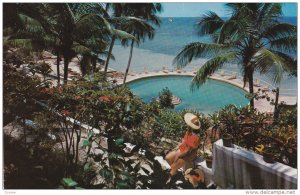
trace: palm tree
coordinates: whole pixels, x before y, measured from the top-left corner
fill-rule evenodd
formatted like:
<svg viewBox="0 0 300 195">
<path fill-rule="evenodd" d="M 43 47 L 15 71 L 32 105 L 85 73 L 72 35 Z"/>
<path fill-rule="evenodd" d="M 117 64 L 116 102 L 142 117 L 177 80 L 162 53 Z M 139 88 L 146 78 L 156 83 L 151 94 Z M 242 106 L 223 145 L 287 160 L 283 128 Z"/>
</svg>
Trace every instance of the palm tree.
<svg viewBox="0 0 300 195">
<path fill-rule="evenodd" d="M 125 12 L 126 15 L 132 16 L 143 19 L 145 21 L 139 20 L 137 20 L 130 23 L 125 23 L 125 25 L 121 27 L 121 28 L 127 32 L 132 34 L 137 40 L 137 44 L 142 40 L 143 42 L 147 36 L 149 39 L 153 39 L 155 31 L 155 30 L 151 25 L 146 22 L 149 21 L 153 23 L 158 26 L 160 25 L 160 21 L 158 17 L 156 15 L 157 12 L 161 12 L 161 4 L 159 3 L 133 3 L 128 6 L 126 11 Z M 130 66 L 132 57 L 134 42 L 134 40 L 132 40 L 128 62 L 123 82 L 125 84 L 126 80 Z M 122 45 L 127 45 L 128 41 L 124 40 Z"/>
<path fill-rule="evenodd" d="M 12 46 L 26 49 L 35 52 L 39 53 L 44 50 L 53 50 L 59 51 L 59 46 L 56 45 L 59 43 L 56 37 L 52 36 L 55 34 L 49 32 L 48 25 L 49 24 L 42 15 L 43 15 L 43 4 L 27 4 L 19 3 L 21 4 L 12 3 L 4 4 L 4 24 L 5 44 Z M 60 83 L 59 74 L 59 68 L 58 71 L 58 84 Z M 59 63 L 59 57 L 58 59 L 58 65 Z"/>
<path fill-rule="evenodd" d="M 113 11 L 113 16 L 117 18 L 118 18 L 122 17 L 122 13 L 125 5 L 127 4 L 123 3 L 106 3 L 106 11 L 109 11 L 107 10 L 112 9 Z M 104 74 L 106 75 L 108 68 L 109 61 L 111 57 L 112 51 L 113 48 L 115 43 L 116 37 L 116 35 L 112 35 L 110 44 L 106 61 L 105 60 Z M 114 22 L 114 25 L 117 30 L 119 26 L 118 20 Z"/>
<path fill-rule="evenodd" d="M 133 39 L 133 36 L 125 32 L 113 28 L 103 16 L 107 17 L 108 15 L 102 5 L 95 3 L 83 4 L 61 3 L 29 4 L 21 3 L 19 4 L 5 4 L 6 7 L 9 12 L 5 12 L 5 23 L 4 27 L 7 29 L 13 29 L 14 34 L 18 33 L 18 40 L 12 36 L 8 36 L 8 40 L 14 38 L 14 42 L 22 44 L 26 43 L 30 46 L 32 46 L 33 41 L 38 42 L 37 46 L 42 49 L 53 49 L 57 55 L 57 66 L 58 80 L 59 78 L 59 59 L 61 53 L 64 58 L 64 84 L 67 84 L 68 72 L 68 66 L 70 61 L 77 53 L 84 54 L 89 53 L 90 56 L 95 56 L 95 54 L 104 52 L 107 44 L 108 38 L 111 34 L 119 38 Z M 47 48 L 44 41 L 41 45 L 41 40 L 48 42 Z M 28 37 L 29 33 L 32 37 Z M 93 64 L 95 61 L 93 57 Z"/>
<path fill-rule="evenodd" d="M 5 12 L 7 17 L 7 21 L 13 22 L 7 26 L 8 28 L 13 27 L 14 31 L 10 33 L 8 41 L 18 47 L 24 47 L 24 45 L 29 49 L 33 50 L 33 51 L 37 49 L 42 50 L 48 49 L 51 50 L 53 49 L 57 55 L 57 68 L 58 84 L 60 83 L 59 66 L 59 57 L 60 52 L 63 52 L 62 43 L 63 45 L 60 33 L 63 29 L 57 28 L 58 17 L 60 13 L 57 8 L 56 4 L 31 4 L 21 3 L 19 4 L 6 4 L 6 8 L 10 8 Z"/>
<path fill-rule="evenodd" d="M 104 70 L 105 74 L 106 74 L 113 47 L 114 47 L 115 41 L 118 36 L 116 36 L 120 34 L 119 29 L 124 25 L 128 27 L 130 24 L 125 25 L 128 21 L 132 26 L 132 22 L 136 22 L 137 21 L 131 21 L 136 19 L 134 17 L 142 18 L 146 20 L 147 21 L 152 21 L 153 23 L 158 25 L 160 21 L 159 20 L 157 16 L 154 14 L 161 11 L 161 4 L 159 3 L 148 3 L 140 4 L 142 3 L 137 4 L 133 3 L 107 3 L 106 6 L 106 10 L 112 9 L 113 13 L 112 16 L 107 20 L 109 20 L 113 23 L 115 28 L 115 32 L 112 36 L 110 45 L 107 58 L 105 62 L 105 66 Z M 119 37 L 123 42 L 130 37 Z M 127 16 L 133 16 L 129 18 Z"/>
<path fill-rule="evenodd" d="M 40 8 L 40 6 L 35 4 L 32 6 L 28 6 L 25 4 L 8 3 L 3 5 L 5 10 L 3 14 L 4 16 L 4 27 L 3 25 L 4 33 L 4 37 L 5 43 L 13 45 L 17 47 L 20 46 L 24 47 L 33 51 L 40 51 L 47 47 L 49 47 L 48 42 L 50 38 L 48 37 L 47 33 L 43 27 L 43 24 L 36 15 L 31 13 L 36 13 Z"/>
<path fill-rule="evenodd" d="M 118 37 L 125 38 L 133 38 L 130 34 L 120 31 L 116 31 L 108 22 L 103 16 L 107 16 L 107 14 L 102 6 L 102 5 L 96 3 L 82 4 L 62 3 L 57 4 L 47 4 L 47 12 L 51 22 L 52 31 L 58 38 L 60 42 L 60 50 L 64 58 L 64 83 L 67 84 L 68 72 L 68 66 L 71 59 L 78 53 L 86 56 L 92 57 L 93 64 L 95 64 L 95 56 L 100 53 L 103 53 L 107 45 L 108 37 L 112 34 Z"/>
<path fill-rule="evenodd" d="M 139 20 L 141 21 L 137 21 L 130 24 L 126 24 L 124 27 L 120 27 L 127 32 L 131 33 L 135 37 L 137 41 L 136 42 L 138 45 L 141 40 L 143 40 L 144 41 L 147 36 L 150 40 L 151 39 L 154 37 L 154 33 L 155 29 L 145 21 Z M 135 41 L 136 40 L 131 40 L 131 44 L 128 62 L 126 69 L 124 78 L 123 83 L 127 82 L 126 81 L 126 80 L 130 66 L 133 52 L 133 48 Z M 127 46 L 129 41 L 125 40 L 121 43 L 125 46 Z"/>
<path fill-rule="evenodd" d="M 192 87 L 198 87 L 205 82 L 209 75 L 213 73 L 227 63 L 238 63 L 241 69 L 243 75 L 244 87 L 248 82 L 250 95 L 254 95 L 253 82 L 253 75 L 256 70 L 262 74 L 273 71 L 273 82 L 277 83 L 281 80 L 284 71 L 294 72 L 297 68 L 297 62 L 287 53 L 295 52 L 297 40 L 296 35 L 296 26 L 286 23 L 279 22 L 279 17 L 282 15 L 281 4 L 275 3 L 230 3 L 226 5 L 231 9 L 231 17 L 226 21 L 213 12 L 210 12 L 201 19 L 198 24 L 200 28 L 199 35 L 210 35 L 214 43 L 205 43 L 197 42 L 186 45 L 180 53 L 175 58 L 173 63 L 181 67 L 185 66 L 193 60 L 200 57 L 209 56 L 210 58 L 197 72 L 192 81 Z M 254 108 L 254 99 L 251 97 L 250 102 L 251 107 Z"/>
</svg>

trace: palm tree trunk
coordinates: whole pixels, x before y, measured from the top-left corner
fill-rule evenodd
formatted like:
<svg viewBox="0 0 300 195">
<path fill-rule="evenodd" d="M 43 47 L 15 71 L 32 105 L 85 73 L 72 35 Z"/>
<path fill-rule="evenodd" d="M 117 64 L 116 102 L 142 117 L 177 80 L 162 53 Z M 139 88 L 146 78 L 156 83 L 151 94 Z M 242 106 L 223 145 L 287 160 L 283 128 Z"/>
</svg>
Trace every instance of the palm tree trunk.
<svg viewBox="0 0 300 195">
<path fill-rule="evenodd" d="M 58 87 L 60 84 L 60 70 L 59 65 L 60 61 L 60 57 L 59 54 L 60 56 L 59 51 L 58 49 L 56 53 L 57 55 L 57 77 Z"/>
<path fill-rule="evenodd" d="M 23 134 L 24 138 L 24 147 L 27 148 L 27 142 L 26 138 L 27 140 L 26 127 L 26 123 L 25 119 L 26 121 L 25 117 L 23 117 L 22 122 L 23 128 L 22 126 L 23 130 L 23 132 L 24 136 Z"/>
<path fill-rule="evenodd" d="M 96 71 L 97 58 L 96 57 L 92 57 L 91 62 L 92 60 L 91 64 L 92 62 L 92 73 L 95 73 Z"/>
<path fill-rule="evenodd" d="M 126 80 L 129 70 L 131 62 L 133 50 L 134 42 L 134 40 L 132 40 L 130 52 L 129 58 L 126 70 L 123 82 L 124 85 L 126 81 Z"/>
<path fill-rule="evenodd" d="M 253 75 L 254 71 L 252 70 L 251 70 L 248 75 L 249 87 L 249 91 L 251 95 L 251 97 L 254 93 L 254 88 L 253 79 Z M 254 98 L 251 98 L 250 101 L 250 106 L 253 110 L 254 108 Z"/>
<path fill-rule="evenodd" d="M 114 44 L 116 38 L 113 34 L 112 38 L 108 54 L 107 59 L 105 63 L 105 67 L 104 71 L 105 77 L 107 72 L 109 62 L 111 55 Z"/>
<path fill-rule="evenodd" d="M 88 58 L 86 55 L 83 55 L 81 60 L 80 63 L 80 68 L 83 78 L 87 73 L 87 71 L 88 67 L 87 69 L 88 63 L 87 57 Z"/>
<path fill-rule="evenodd" d="M 279 87 L 277 87 L 276 90 L 275 104 L 274 109 L 274 114 L 273 115 L 275 120 L 277 120 L 279 113 L 278 105 L 279 95 Z"/>
<path fill-rule="evenodd" d="M 109 61 L 111 56 L 112 51 L 116 37 L 114 36 L 112 36 L 112 38 L 108 54 L 107 59 L 105 63 L 105 67 L 104 71 L 105 75 L 106 75 L 108 68 Z"/>
<path fill-rule="evenodd" d="M 68 75 L 68 69 L 69 61 L 68 57 L 64 56 L 64 85 L 68 84 L 67 83 Z"/>
</svg>

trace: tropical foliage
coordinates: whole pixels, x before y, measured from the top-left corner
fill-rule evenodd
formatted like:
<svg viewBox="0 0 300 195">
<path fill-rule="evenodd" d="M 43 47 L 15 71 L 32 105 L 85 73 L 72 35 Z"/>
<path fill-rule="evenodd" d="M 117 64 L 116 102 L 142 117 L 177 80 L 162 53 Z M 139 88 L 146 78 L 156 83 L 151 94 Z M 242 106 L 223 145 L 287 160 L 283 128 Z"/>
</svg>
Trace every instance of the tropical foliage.
<svg viewBox="0 0 300 195">
<path fill-rule="evenodd" d="M 115 30 L 105 18 L 107 14 L 101 4 L 93 3 L 83 4 L 61 3 L 29 4 L 23 3 L 19 4 L 5 4 L 7 10 L 11 10 L 13 12 L 5 12 L 5 20 L 10 22 L 5 24 L 5 41 L 16 46 L 24 46 L 35 51 L 40 51 L 43 49 L 53 50 L 57 55 L 57 69 L 58 79 L 60 78 L 59 71 L 59 64 L 61 56 L 62 55 L 64 62 L 64 83 L 67 83 L 68 77 L 68 65 L 72 58 L 79 54 L 83 55 L 84 65 L 85 66 L 91 61 L 94 66 L 100 55 L 104 53 L 110 36 L 116 36 L 122 39 L 130 39 L 135 38 L 122 30 Z"/>
</svg>

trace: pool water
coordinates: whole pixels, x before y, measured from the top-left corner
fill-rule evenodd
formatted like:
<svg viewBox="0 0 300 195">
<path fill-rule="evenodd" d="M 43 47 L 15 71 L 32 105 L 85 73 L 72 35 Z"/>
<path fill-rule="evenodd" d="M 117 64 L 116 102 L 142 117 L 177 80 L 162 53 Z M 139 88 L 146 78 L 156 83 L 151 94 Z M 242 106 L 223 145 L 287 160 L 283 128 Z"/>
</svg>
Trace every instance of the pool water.
<svg viewBox="0 0 300 195">
<path fill-rule="evenodd" d="M 154 76 L 156 77 L 151 77 L 139 79 L 128 83 L 127 86 L 131 89 L 133 93 L 141 98 L 146 103 L 150 102 L 153 98 L 157 97 L 159 93 L 167 86 L 173 94 L 177 96 L 182 100 L 181 104 L 175 106 L 175 110 L 179 111 L 185 109 L 191 109 L 199 111 L 208 114 L 212 113 L 226 106 L 226 105 L 233 104 L 237 106 L 244 106 L 248 104 L 249 100 L 245 96 L 247 92 L 233 85 L 223 82 L 211 79 L 208 79 L 208 81 L 198 89 L 191 91 L 190 88 L 192 77 L 190 76 Z"/>
</svg>

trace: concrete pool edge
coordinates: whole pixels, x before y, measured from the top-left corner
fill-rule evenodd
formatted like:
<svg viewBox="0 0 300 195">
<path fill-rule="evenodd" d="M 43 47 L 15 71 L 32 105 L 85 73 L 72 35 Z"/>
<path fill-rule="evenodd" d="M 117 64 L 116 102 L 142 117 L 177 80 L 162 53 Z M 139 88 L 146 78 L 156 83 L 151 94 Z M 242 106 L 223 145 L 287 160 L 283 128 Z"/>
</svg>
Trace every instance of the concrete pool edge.
<svg viewBox="0 0 300 195">
<path fill-rule="evenodd" d="M 127 80 L 126 83 L 126 84 L 140 80 L 153 77 L 157 77 L 172 76 L 186 76 L 193 77 L 194 75 L 195 74 L 190 74 L 184 73 L 182 74 L 153 74 L 146 76 L 143 75 L 143 76 L 135 78 L 131 80 Z M 242 90 L 246 92 L 247 93 L 249 93 L 249 90 L 244 88 L 240 85 L 234 82 L 230 82 L 230 80 L 222 80 L 222 79 L 215 76 L 211 76 L 208 78 L 214 80 L 227 83 L 234 86 L 235 87 L 237 87 Z"/>
<path fill-rule="evenodd" d="M 140 79 L 153 77 L 158 76 L 195 76 L 195 74 L 193 71 L 177 72 L 171 71 L 173 72 L 156 71 L 158 72 L 147 72 L 135 74 L 128 74 L 127 78 L 126 83 L 129 83 Z M 243 81 L 239 78 L 231 79 L 229 81 L 228 77 L 219 75 L 220 74 L 214 74 L 208 78 L 230 84 L 241 89 L 247 93 L 249 93 L 248 84 L 244 85 Z M 270 104 L 267 100 L 263 99 L 258 99 L 260 100 L 255 100 L 255 108 L 260 112 L 273 112 L 274 110 L 274 106 L 270 105 Z M 279 102 L 284 101 L 288 104 L 292 105 L 296 103 L 297 99 L 297 97 L 292 97 L 280 96 L 279 98 Z M 118 85 L 122 85 L 123 83 L 123 78 L 120 78 L 116 79 Z M 270 91 L 266 93 L 272 98 L 275 98 L 275 94 Z M 254 92 L 256 92 L 262 87 L 258 87 L 254 86 Z"/>
</svg>

